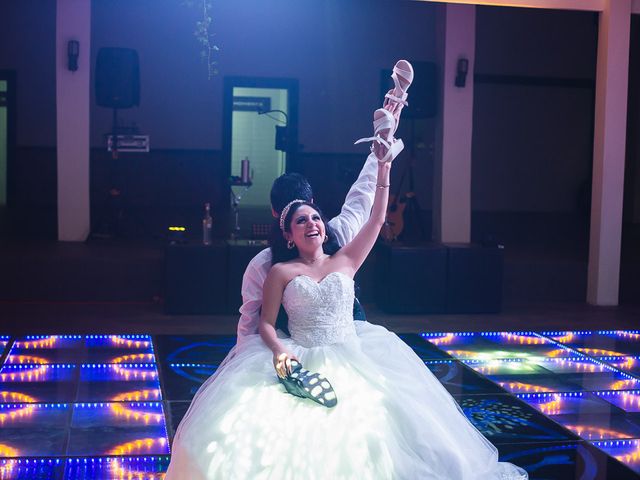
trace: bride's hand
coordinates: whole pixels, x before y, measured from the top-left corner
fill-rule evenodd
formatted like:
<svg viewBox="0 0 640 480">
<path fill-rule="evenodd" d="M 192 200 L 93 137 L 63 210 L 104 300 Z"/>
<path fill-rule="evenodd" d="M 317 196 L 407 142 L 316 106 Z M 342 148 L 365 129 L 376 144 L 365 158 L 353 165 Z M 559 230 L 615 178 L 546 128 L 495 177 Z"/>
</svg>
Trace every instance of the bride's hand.
<svg viewBox="0 0 640 480">
<path fill-rule="evenodd" d="M 273 362 L 275 369 L 277 373 L 280 378 L 284 378 L 291 373 L 291 361 L 294 360 L 299 361 L 295 356 L 286 352 L 282 352 L 278 354 L 274 354 L 273 358 Z"/>
</svg>

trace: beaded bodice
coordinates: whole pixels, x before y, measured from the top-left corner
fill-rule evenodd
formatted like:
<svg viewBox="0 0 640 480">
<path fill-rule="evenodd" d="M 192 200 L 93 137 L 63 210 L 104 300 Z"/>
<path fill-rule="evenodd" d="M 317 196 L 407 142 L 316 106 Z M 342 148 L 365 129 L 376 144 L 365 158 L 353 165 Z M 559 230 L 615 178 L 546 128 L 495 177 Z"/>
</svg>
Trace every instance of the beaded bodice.
<svg viewBox="0 0 640 480">
<path fill-rule="evenodd" d="M 340 272 L 332 272 L 318 282 L 305 275 L 296 276 L 286 286 L 283 295 L 283 305 L 289 317 L 288 324 L 292 339 L 302 346 L 311 347 L 344 342 L 350 336 L 355 334 L 353 319 L 354 281 L 345 274 Z"/>
</svg>

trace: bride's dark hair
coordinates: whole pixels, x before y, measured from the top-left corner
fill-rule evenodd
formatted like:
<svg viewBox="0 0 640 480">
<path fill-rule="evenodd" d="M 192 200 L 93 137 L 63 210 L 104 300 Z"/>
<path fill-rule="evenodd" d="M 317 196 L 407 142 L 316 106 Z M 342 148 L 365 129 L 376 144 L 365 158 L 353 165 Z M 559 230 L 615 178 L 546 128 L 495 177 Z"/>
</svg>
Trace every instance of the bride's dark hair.
<svg viewBox="0 0 640 480">
<path fill-rule="evenodd" d="M 298 248 L 294 246 L 291 250 L 287 248 L 287 242 L 280 227 L 280 218 L 274 220 L 274 224 L 271 230 L 270 243 L 272 258 L 272 265 L 278 263 L 294 259 L 299 256 Z M 318 212 L 325 226 L 326 235 L 328 236 L 327 242 L 323 244 L 323 249 L 324 253 L 331 255 L 337 252 L 340 248 L 334 231 L 328 224 L 324 215 L 318 206 L 310 202 L 297 202 L 291 205 L 284 219 L 283 225 L 286 232 L 290 232 L 290 228 L 291 220 L 296 211 L 303 205 L 309 206 Z"/>
</svg>

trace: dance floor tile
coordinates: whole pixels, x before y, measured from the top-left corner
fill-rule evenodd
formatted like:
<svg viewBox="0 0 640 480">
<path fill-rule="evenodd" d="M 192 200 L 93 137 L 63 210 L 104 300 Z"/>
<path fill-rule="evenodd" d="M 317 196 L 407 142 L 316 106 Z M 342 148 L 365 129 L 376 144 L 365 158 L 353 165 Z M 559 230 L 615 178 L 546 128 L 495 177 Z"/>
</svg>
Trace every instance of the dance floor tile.
<svg viewBox="0 0 640 480">
<path fill-rule="evenodd" d="M 594 446 L 616 459 L 637 473 L 640 473 L 640 440 L 636 439 L 631 440 L 599 441 L 592 442 Z M 609 477 L 612 478 L 619 478 L 617 477 Z"/>
<path fill-rule="evenodd" d="M 62 459 L 22 458 L 18 459 L 4 459 L 0 460 L 0 479 L 5 480 L 53 480 L 62 479 L 65 466 L 65 461 Z"/>
<path fill-rule="evenodd" d="M 180 363 L 219 364 L 235 344 L 236 340 L 236 336 L 205 336 L 199 335 L 195 336 L 178 336 L 158 335 L 156 339 L 159 359 L 164 363 Z"/>
<path fill-rule="evenodd" d="M 576 437 L 525 403 L 509 395 L 476 395 L 460 397 L 457 400 L 469 420 L 494 444 L 524 442 L 563 441 L 575 440 Z"/>
<path fill-rule="evenodd" d="M 50 405 L 46 404 L 5 404 L 0 406 L 0 457 L 60 456 L 64 454 L 65 442 L 67 437 L 69 418 L 69 404 Z"/>
<path fill-rule="evenodd" d="M 600 450 L 586 442 L 543 443 L 530 443 L 499 446 L 500 460 L 517 464 L 526 469 L 531 479 L 566 480 L 595 479 L 637 480 L 638 476 L 632 471 Z"/>
<path fill-rule="evenodd" d="M 151 401 L 161 399 L 161 389 L 155 364 L 126 365 L 83 365 L 76 398 L 78 402 L 119 401 L 135 400 L 140 401 Z"/>
<path fill-rule="evenodd" d="M 565 374 L 557 375 L 557 378 L 563 382 L 579 385 L 582 390 L 593 391 L 611 390 L 614 391 L 636 389 L 640 387 L 640 380 L 634 378 L 627 374 L 618 372 L 606 372 L 583 373 L 575 374 Z"/>
<path fill-rule="evenodd" d="M 399 339 L 400 338 L 413 349 L 416 354 L 424 361 L 442 359 L 449 359 L 452 357 L 436 346 L 429 342 L 423 336 L 416 334 L 398 334 Z"/>
<path fill-rule="evenodd" d="M 10 340 L 10 336 L 6 335 L 0 335 L 0 357 L 3 355 L 4 351 L 8 344 Z"/>
<path fill-rule="evenodd" d="M 595 392 L 594 394 L 606 401 L 612 404 L 626 412 L 640 412 L 640 390 L 633 390 L 631 391 L 611 391 Z"/>
<path fill-rule="evenodd" d="M 640 331 L 586 331 L 584 332 L 544 332 L 545 335 L 562 343 L 576 349 L 595 357 L 613 356 L 636 355 L 640 354 Z"/>
<path fill-rule="evenodd" d="M 209 364 L 185 364 L 173 363 L 171 364 L 162 365 L 164 391 L 168 400 L 190 400 L 194 396 L 201 384 L 215 372 L 217 366 Z"/>
<path fill-rule="evenodd" d="M 170 458 L 167 454 L 162 456 L 126 457 L 108 457 L 71 459 L 67 462 L 64 474 L 64 480 L 89 480 L 112 479 L 162 480 L 169 464 Z"/>
<path fill-rule="evenodd" d="M 74 402 L 76 394 L 76 381 L 47 381 L 45 382 L 0 382 L 0 403 L 15 403 L 19 402 L 30 403 L 38 402 L 51 403 L 63 403 Z"/>
<path fill-rule="evenodd" d="M 428 341 L 442 349 L 454 357 L 459 359 L 489 361 L 500 359 L 517 359 L 524 360 L 542 357 L 555 358 L 576 356 L 576 352 L 532 332 L 484 332 L 478 333 L 468 332 L 459 334 L 453 333 L 431 334 L 423 334 Z"/>
<path fill-rule="evenodd" d="M 557 392 L 564 392 L 581 391 L 580 385 L 573 383 L 568 379 L 560 376 L 551 374 L 552 375 L 488 375 L 487 377 L 511 393 L 534 393 Z"/>
<path fill-rule="evenodd" d="M 596 414 L 563 414 L 559 415 L 555 415 L 553 419 L 577 435 L 586 440 L 594 441 L 599 440 L 614 440 L 640 438 L 640 418 L 635 418 L 629 414 L 618 415 Z"/>
<path fill-rule="evenodd" d="M 157 426 L 133 426 L 129 427 L 107 427 L 71 428 L 69 434 L 69 442 L 66 455 L 77 456 L 122 455 L 132 456 L 159 455 L 169 454 L 169 445 L 165 429 Z"/>
<path fill-rule="evenodd" d="M 178 402 L 171 401 L 169 404 L 169 419 L 167 422 L 168 427 L 167 429 L 172 439 L 174 436 L 178 426 L 186 413 L 190 405 L 191 401 L 176 401 Z"/>
<path fill-rule="evenodd" d="M 426 366 L 452 395 L 457 396 L 463 394 L 499 394 L 504 393 L 504 390 L 485 378 L 479 375 L 459 361 L 451 360 L 436 360 L 425 362 Z"/>
<path fill-rule="evenodd" d="M 566 393 L 516 394 L 516 396 L 546 415 L 552 417 L 565 414 L 588 415 L 596 414 L 601 415 L 622 415 L 624 411 L 594 394 L 587 392 L 572 392 Z"/>
<path fill-rule="evenodd" d="M 100 427 L 120 427 L 125 428 L 152 427 L 165 428 L 164 412 L 161 402 L 110 402 L 108 403 L 97 403 L 75 404 L 72 416 L 71 426 L 78 429 Z"/>
<path fill-rule="evenodd" d="M 514 375 L 524 375 L 549 374 L 551 371 L 543 367 L 542 356 L 537 359 L 506 359 L 484 360 L 476 360 L 464 359 L 460 361 L 481 375 L 497 375 L 501 376 Z"/>
<path fill-rule="evenodd" d="M 0 368 L 0 381 L 8 383 L 28 383 L 51 382 L 75 382 L 77 366 L 68 364 L 31 364 L 27 365 L 5 365 Z"/>
</svg>

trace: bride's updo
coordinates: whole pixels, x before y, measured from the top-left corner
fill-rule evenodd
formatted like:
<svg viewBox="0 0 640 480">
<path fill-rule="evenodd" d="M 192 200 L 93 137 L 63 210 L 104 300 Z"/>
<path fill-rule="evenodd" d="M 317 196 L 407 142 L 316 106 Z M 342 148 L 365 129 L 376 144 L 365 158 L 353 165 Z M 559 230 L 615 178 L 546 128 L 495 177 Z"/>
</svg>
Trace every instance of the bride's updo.
<svg viewBox="0 0 640 480">
<path fill-rule="evenodd" d="M 271 230 L 270 241 L 270 246 L 272 254 L 272 265 L 277 263 L 295 259 L 300 255 L 296 246 L 291 249 L 287 248 L 287 242 L 284 236 L 284 232 L 290 232 L 291 221 L 295 213 L 301 206 L 306 205 L 318 212 L 325 226 L 326 235 L 328 236 L 327 242 L 323 244 L 323 249 L 324 253 L 331 255 L 340 249 L 333 229 L 328 225 L 327 220 L 318 206 L 310 202 L 304 201 L 295 201 L 285 206 L 280 218 L 275 219 Z"/>
</svg>

